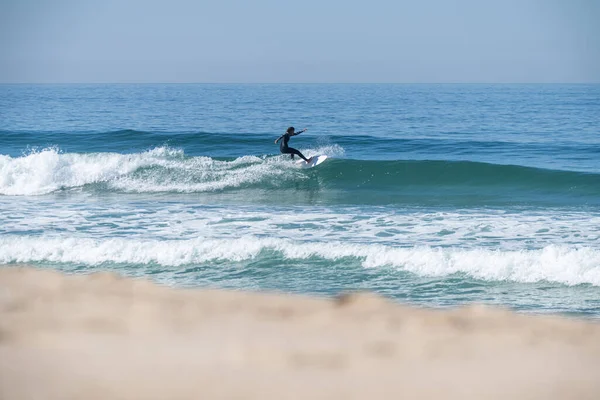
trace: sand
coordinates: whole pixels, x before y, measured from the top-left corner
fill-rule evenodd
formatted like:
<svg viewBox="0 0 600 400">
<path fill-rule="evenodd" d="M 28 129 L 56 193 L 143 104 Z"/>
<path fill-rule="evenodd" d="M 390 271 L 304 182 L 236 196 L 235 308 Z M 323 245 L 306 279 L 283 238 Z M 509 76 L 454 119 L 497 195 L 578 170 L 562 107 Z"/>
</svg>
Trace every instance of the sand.
<svg viewBox="0 0 600 400">
<path fill-rule="evenodd" d="M 600 399 L 600 323 L 555 317 L 525 315 L 477 305 L 448 311 L 408 307 L 368 293 L 343 295 L 332 300 L 289 295 L 210 290 L 175 289 L 107 273 L 87 275 L 67 275 L 48 270 L 0 266 L 0 399 L 438 399 Z"/>
</svg>

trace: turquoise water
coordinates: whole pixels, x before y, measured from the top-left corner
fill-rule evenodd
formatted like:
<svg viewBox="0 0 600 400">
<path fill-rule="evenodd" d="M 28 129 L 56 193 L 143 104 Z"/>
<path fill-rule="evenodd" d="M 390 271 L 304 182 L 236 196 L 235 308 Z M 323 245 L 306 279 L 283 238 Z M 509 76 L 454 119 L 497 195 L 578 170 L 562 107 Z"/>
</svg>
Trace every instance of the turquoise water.
<svg viewBox="0 0 600 400">
<path fill-rule="evenodd" d="M 22 262 L 78 273 L 110 269 L 133 276 L 148 276 L 167 285 L 280 291 L 330 296 L 346 290 L 370 290 L 416 305 L 443 307 L 475 302 L 497 304 L 526 312 L 567 314 L 596 318 L 600 316 L 600 85 L 0 85 L 0 264 Z M 309 130 L 289 142 L 308 156 L 326 154 L 330 159 L 314 169 L 300 169 L 286 156 L 279 155 L 274 141 L 289 125 Z"/>
</svg>

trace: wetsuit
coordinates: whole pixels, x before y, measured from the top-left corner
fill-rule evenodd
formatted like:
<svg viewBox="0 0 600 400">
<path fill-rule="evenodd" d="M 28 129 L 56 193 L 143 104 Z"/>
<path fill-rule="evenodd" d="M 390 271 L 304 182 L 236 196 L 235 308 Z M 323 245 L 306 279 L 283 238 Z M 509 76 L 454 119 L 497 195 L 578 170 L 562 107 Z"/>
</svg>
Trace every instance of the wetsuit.
<svg viewBox="0 0 600 400">
<path fill-rule="evenodd" d="M 294 148 L 288 146 L 288 143 L 291 136 L 294 136 L 300 133 L 300 132 L 292 134 L 290 133 L 286 133 L 280 137 L 281 140 L 280 145 L 280 149 L 281 153 L 288 154 L 290 154 L 292 159 L 294 158 L 294 155 L 297 155 L 307 162 L 309 162 L 309 161 L 301 152 Z"/>
</svg>

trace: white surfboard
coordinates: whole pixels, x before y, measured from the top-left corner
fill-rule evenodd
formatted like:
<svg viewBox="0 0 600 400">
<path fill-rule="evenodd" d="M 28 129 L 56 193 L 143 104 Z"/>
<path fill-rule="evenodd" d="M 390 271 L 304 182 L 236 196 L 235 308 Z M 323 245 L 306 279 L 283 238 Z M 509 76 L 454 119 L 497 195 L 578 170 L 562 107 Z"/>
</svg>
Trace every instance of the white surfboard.
<svg viewBox="0 0 600 400">
<path fill-rule="evenodd" d="M 316 166 L 320 164 L 328 158 L 328 156 L 326 155 L 320 155 L 316 156 L 313 156 L 309 163 L 307 163 L 303 160 L 301 159 L 295 162 L 298 166 L 305 168 L 310 168 Z"/>
</svg>

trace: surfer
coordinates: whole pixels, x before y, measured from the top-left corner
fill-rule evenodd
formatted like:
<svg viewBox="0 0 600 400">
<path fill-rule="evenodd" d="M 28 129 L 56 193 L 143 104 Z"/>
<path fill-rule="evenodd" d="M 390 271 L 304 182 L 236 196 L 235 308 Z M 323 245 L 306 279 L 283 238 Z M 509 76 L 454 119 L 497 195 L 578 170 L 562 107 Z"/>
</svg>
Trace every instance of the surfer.
<svg viewBox="0 0 600 400">
<path fill-rule="evenodd" d="M 306 128 L 298 132 L 295 132 L 295 127 L 290 127 L 285 131 L 287 132 L 274 141 L 276 145 L 281 139 L 280 148 L 280 152 L 286 154 L 290 154 L 292 159 L 294 158 L 294 154 L 300 156 L 305 162 L 310 163 L 312 157 L 308 159 L 299 151 L 296 148 L 288 147 L 288 143 L 291 136 L 299 135 L 300 133 L 304 132 L 308 129 Z"/>
</svg>

